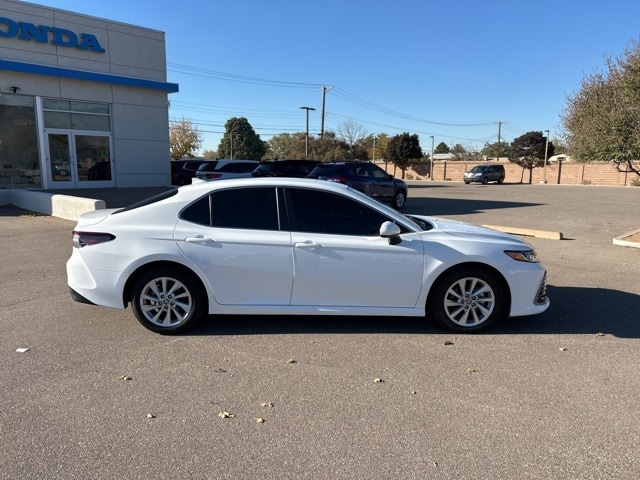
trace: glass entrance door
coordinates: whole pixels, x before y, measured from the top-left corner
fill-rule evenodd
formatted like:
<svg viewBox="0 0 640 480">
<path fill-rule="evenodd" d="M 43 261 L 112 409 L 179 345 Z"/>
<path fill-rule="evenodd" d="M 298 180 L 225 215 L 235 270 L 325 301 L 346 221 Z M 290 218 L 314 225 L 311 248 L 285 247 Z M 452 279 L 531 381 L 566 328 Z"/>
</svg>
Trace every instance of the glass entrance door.
<svg viewBox="0 0 640 480">
<path fill-rule="evenodd" d="M 47 146 L 47 167 L 49 184 L 50 188 L 74 188 L 111 187 L 115 186 L 111 157 L 110 138 L 109 134 L 81 133 L 66 131 L 46 130 Z"/>
</svg>

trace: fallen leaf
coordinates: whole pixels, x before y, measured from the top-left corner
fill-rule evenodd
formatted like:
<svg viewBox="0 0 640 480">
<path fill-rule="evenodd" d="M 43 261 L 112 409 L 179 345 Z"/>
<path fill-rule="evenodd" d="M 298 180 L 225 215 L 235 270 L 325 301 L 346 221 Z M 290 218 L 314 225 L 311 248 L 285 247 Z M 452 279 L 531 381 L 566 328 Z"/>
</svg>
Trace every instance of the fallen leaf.
<svg viewBox="0 0 640 480">
<path fill-rule="evenodd" d="M 296 360 L 294 359 L 291 359 L 287 360 L 287 363 L 290 364 L 295 364 L 296 362 Z"/>
<path fill-rule="evenodd" d="M 478 371 L 472 368 L 468 368 L 467 371 L 469 373 L 475 373 Z"/>
<path fill-rule="evenodd" d="M 24 347 L 22 348 L 18 348 L 16 349 L 16 353 L 25 353 L 29 351 L 29 348 Z"/>
<path fill-rule="evenodd" d="M 567 351 L 567 348 L 565 347 L 560 347 L 559 350 L 565 352 L 563 351 Z"/>
<path fill-rule="evenodd" d="M 598 336 L 605 336 L 605 334 L 601 332 L 599 332 L 595 335 Z"/>
<path fill-rule="evenodd" d="M 217 415 L 221 418 L 234 418 L 235 416 L 235 415 L 230 413 L 226 411 L 222 411 L 224 412 L 221 412 Z"/>
<path fill-rule="evenodd" d="M 122 380 L 127 381 L 133 380 L 132 377 L 126 376 L 127 375 L 123 375 L 119 378 Z"/>
<path fill-rule="evenodd" d="M 273 408 L 274 406 L 275 405 L 271 402 L 264 402 L 260 404 L 263 407 Z"/>
<path fill-rule="evenodd" d="M 151 413 L 147 413 L 146 417 L 150 419 L 156 418 L 156 416 L 155 415 Z"/>
<path fill-rule="evenodd" d="M 374 381 L 374 383 L 383 383 L 384 381 L 380 378 L 375 378 Z"/>
<path fill-rule="evenodd" d="M 453 345 L 454 343 L 452 341 L 448 340 L 444 342 L 445 347 L 446 346 Z"/>
<path fill-rule="evenodd" d="M 265 423 L 265 420 L 262 418 L 256 418 L 256 423 Z"/>
</svg>

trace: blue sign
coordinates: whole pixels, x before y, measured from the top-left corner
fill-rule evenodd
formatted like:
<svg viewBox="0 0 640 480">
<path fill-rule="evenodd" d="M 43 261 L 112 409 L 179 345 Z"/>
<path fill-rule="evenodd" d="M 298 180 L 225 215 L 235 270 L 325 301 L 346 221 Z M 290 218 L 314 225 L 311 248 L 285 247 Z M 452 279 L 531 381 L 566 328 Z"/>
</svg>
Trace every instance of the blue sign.
<svg viewBox="0 0 640 480">
<path fill-rule="evenodd" d="M 52 27 L 24 22 L 16 22 L 10 19 L 4 17 L 0 17 L 0 38 L 17 38 L 21 40 L 29 41 L 63 47 L 75 48 L 81 50 L 99 53 L 104 53 L 105 51 L 101 46 L 97 38 L 93 34 L 83 33 L 77 34 L 69 30 L 56 27 Z"/>
</svg>

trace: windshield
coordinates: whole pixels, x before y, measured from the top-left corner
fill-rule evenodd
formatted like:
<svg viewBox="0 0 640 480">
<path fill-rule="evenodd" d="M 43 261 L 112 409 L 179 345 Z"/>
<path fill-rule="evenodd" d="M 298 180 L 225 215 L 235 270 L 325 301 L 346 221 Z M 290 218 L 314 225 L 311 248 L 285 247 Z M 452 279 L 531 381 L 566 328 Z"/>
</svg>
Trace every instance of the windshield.
<svg viewBox="0 0 640 480">
<path fill-rule="evenodd" d="M 485 166 L 476 166 L 470 170 L 470 173 L 479 173 L 483 172 L 486 168 Z"/>
</svg>

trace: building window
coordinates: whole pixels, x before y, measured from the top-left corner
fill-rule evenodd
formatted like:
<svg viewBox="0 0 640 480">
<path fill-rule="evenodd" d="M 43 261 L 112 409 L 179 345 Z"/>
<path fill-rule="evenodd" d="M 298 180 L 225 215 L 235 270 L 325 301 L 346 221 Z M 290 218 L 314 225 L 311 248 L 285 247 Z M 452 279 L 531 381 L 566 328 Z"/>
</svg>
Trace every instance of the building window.
<svg viewBox="0 0 640 480">
<path fill-rule="evenodd" d="M 34 97 L 23 95 L 9 95 L 0 93 L 0 188 L 32 188 L 40 186 L 41 181 L 37 142 L 36 115 L 35 117 Z"/>
<path fill-rule="evenodd" d="M 70 100 L 52 99 L 42 98 L 44 127 L 51 129 L 78 130 L 111 132 L 110 117 L 110 106 L 108 104 L 74 101 Z"/>
</svg>

